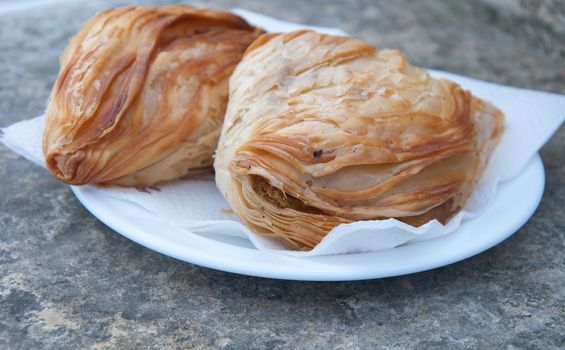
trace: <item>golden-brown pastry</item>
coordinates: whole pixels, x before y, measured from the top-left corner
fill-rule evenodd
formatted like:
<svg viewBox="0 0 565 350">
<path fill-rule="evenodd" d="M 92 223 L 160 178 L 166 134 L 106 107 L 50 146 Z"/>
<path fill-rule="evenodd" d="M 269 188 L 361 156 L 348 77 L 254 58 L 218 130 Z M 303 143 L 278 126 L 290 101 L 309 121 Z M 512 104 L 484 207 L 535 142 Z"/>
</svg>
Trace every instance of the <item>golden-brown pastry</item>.
<svg viewBox="0 0 565 350">
<path fill-rule="evenodd" d="M 190 172 L 212 167 L 212 155 L 217 143 L 227 103 L 227 80 L 248 46 L 262 32 L 231 13 L 175 5 L 160 7 L 123 7 L 104 11 L 91 18 L 71 40 L 61 57 L 61 69 L 50 98 L 43 141 L 43 150 L 47 167 L 58 179 L 71 184 L 93 183 L 132 186 L 145 186 L 182 177 Z"/>
<path fill-rule="evenodd" d="M 464 207 L 503 130 L 503 114 L 492 105 L 475 97 L 452 81 L 431 78 L 425 70 L 411 66 L 400 52 L 392 50 L 378 50 L 367 43 L 353 38 L 327 35 L 309 31 L 299 31 L 286 34 L 264 34 L 251 45 L 230 79 L 230 97 L 215 162 L 217 185 L 234 210 L 254 233 L 281 238 L 291 247 L 301 249 L 313 248 L 334 226 L 359 220 L 395 218 L 416 226 L 433 219 L 445 222 Z"/>
</svg>

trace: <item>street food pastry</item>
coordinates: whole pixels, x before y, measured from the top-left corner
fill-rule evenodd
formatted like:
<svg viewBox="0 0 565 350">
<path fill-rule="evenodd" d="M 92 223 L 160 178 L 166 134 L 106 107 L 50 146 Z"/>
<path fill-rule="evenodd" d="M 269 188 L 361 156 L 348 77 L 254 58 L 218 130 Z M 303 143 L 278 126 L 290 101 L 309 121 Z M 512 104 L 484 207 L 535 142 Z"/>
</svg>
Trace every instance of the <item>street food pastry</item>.
<svg viewBox="0 0 565 350">
<path fill-rule="evenodd" d="M 70 184 L 94 183 L 141 187 L 175 179 L 203 169 L 211 169 L 213 152 L 216 147 L 227 103 L 228 79 L 245 50 L 261 32 L 234 14 L 179 5 L 158 7 L 122 7 L 101 12 L 90 19 L 70 41 L 60 59 L 61 69 L 49 101 L 43 141 L 43 150 L 47 167 L 60 180 Z"/>
<path fill-rule="evenodd" d="M 379 50 L 367 43 L 350 37 L 332 36 L 309 31 L 264 34 L 251 45 L 231 77 L 229 102 L 215 160 L 216 184 L 237 215 L 255 233 L 282 239 L 290 248 L 311 249 L 336 225 L 362 220 L 395 218 L 417 227 L 435 218 L 444 223 L 462 209 L 481 175 L 503 131 L 503 114 L 491 104 L 478 98 L 451 81 L 431 77 L 426 70 L 412 66 L 400 52 L 393 50 Z"/>
</svg>

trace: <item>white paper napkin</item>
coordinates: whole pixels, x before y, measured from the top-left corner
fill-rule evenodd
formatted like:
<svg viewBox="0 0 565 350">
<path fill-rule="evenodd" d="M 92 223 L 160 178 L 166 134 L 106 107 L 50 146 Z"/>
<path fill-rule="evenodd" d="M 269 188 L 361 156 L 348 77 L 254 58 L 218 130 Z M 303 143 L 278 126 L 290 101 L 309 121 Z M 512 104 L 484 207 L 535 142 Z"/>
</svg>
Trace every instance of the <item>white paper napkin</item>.
<svg viewBox="0 0 565 350">
<path fill-rule="evenodd" d="M 186 231 L 201 234 L 222 234 L 246 237 L 259 249 L 295 256 L 307 256 L 349 253 L 389 249 L 410 241 L 430 239 L 451 233 L 459 227 L 462 221 L 470 219 L 486 210 L 495 196 L 498 183 L 515 178 L 563 122 L 565 118 L 565 96 L 510 87 L 488 83 L 439 71 L 429 71 L 434 76 L 454 80 L 477 96 L 492 102 L 505 112 L 505 131 L 502 139 L 464 211 L 457 215 L 444 225 L 435 220 L 416 228 L 394 219 L 355 222 L 350 224 L 343 224 L 333 229 L 318 246 L 308 252 L 288 250 L 280 241 L 256 235 L 249 231 L 230 210 L 228 205 L 216 188 L 212 175 L 184 180 L 142 191 L 131 188 L 99 188 L 89 185 L 85 189 L 123 200 L 135 203 L 168 224 Z M 44 115 L 14 124 L 2 130 L 0 141 L 16 153 L 44 167 L 41 149 L 41 137 L 44 124 Z M 236 13 L 245 18 L 251 23 L 270 31 L 289 31 L 306 28 L 333 34 L 346 35 L 343 31 L 333 28 L 314 27 L 281 21 L 264 15 L 241 9 L 234 9 Z"/>
</svg>

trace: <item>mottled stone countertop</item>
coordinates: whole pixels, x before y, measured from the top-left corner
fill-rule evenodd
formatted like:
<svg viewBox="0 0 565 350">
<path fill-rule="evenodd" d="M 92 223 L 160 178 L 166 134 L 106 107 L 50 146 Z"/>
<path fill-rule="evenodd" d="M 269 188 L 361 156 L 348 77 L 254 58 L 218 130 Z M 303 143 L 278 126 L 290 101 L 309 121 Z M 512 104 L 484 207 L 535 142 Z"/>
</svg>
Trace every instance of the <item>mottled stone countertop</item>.
<svg viewBox="0 0 565 350">
<path fill-rule="evenodd" d="M 508 240 L 478 256 L 435 270 L 401 277 L 359 282 L 323 283 L 290 282 L 241 276 L 207 269 L 161 255 L 119 236 L 88 213 L 65 185 L 54 180 L 46 171 L 0 147 L 0 348 L 213 348 L 243 349 L 298 348 L 418 348 L 526 348 L 557 349 L 565 346 L 565 130 L 563 126 L 541 152 L 548 178 L 542 203 L 530 221 Z M 337 26 L 380 47 L 400 48 L 414 64 L 516 86 L 565 93 L 565 4 L 561 1 L 349 1 L 217 1 L 201 1 L 198 5 L 224 8 L 243 7 L 293 21 L 326 26 Z M 126 1 L 88 1 L 51 3 L 2 13 L 0 1 L 0 127 L 41 113 L 58 70 L 57 59 L 67 40 L 84 20 L 100 9 Z"/>
</svg>

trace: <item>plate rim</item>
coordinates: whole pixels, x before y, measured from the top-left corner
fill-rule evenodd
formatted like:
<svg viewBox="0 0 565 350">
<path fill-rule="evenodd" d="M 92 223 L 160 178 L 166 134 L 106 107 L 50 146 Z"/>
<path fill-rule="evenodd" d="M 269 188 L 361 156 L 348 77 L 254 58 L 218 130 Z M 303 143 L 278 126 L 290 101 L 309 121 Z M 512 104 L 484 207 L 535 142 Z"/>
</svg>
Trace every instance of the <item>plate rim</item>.
<svg viewBox="0 0 565 350">
<path fill-rule="evenodd" d="M 375 273 L 344 271 L 333 273 L 320 273 L 314 274 L 306 271 L 297 271 L 291 273 L 286 269 L 266 269 L 256 266 L 251 269 L 235 264 L 228 264 L 224 260 L 215 258 L 210 254 L 204 254 L 193 249 L 190 254 L 186 256 L 186 246 L 184 252 L 171 246 L 165 248 L 169 243 L 165 240 L 159 240 L 156 234 L 149 234 L 149 238 L 145 237 L 149 233 L 131 232 L 120 224 L 120 220 L 112 220 L 104 214 L 104 210 L 96 207 L 88 198 L 81 186 L 70 186 L 72 191 L 82 205 L 96 218 L 117 233 L 149 249 L 178 260 L 221 271 L 250 276 L 286 280 L 317 281 L 347 281 L 385 278 L 399 276 L 426 271 L 445 266 L 470 258 L 498 245 L 518 231 L 533 215 L 541 202 L 545 187 L 545 169 L 541 158 L 537 152 L 528 163 L 524 169 L 532 167 L 538 181 L 532 185 L 535 196 L 525 204 L 527 214 L 515 218 L 502 233 L 485 243 L 472 249 L 464 249 L 454 253 L 448 254 L 441 259 L 435 259 L 426 264 L 422 264 L 418 266 L 406 266 Z M 289 256 L 246 248 L 233 247 L 233 249 L 246 249 L 252 254 L 266 255 L 273 259 L 289 262 L 297 262 L 293 259 L 307 259 L 311 262 L 329 260 L 338 260 L 345 255 L 349 258 L 391 251 L 403 248 L 403 246 L 382 251 L 329 256 L 299 257 Z M 157 217 L 151 218 L 167 225 L 168 230 L 180 231 L 196 243 L 209 243 L 210 239 L 188 231 L 182 231 L 163 222 Z M 145 209 L 133 203 L 106 196 L 106 200 L 122 202 L 134 207 L 138 210 L 148 213 Z M 416 243 L 414 245 L 431 242 L 455 234 L 457 230 L 452 234 Z M 519 179 L 525 171 L 519 175 L 507 183 Z M 501 192 L 497 191 L 497 196 Z"/>
</svg>

